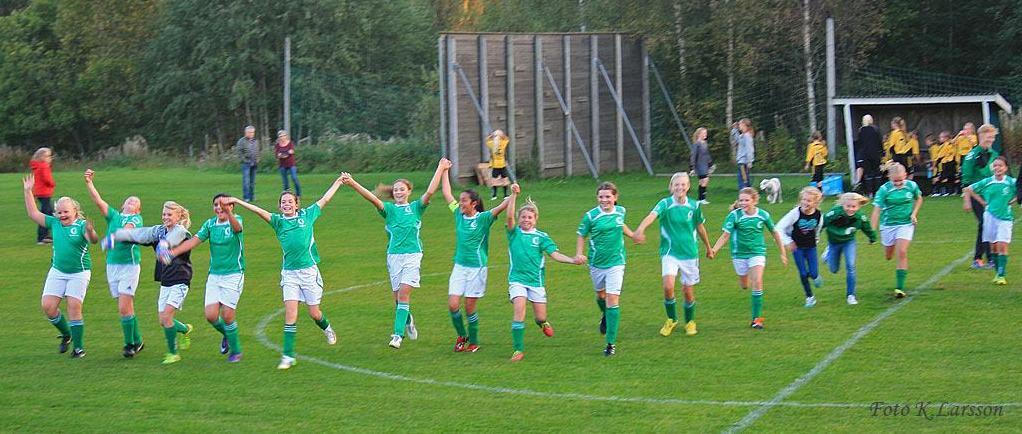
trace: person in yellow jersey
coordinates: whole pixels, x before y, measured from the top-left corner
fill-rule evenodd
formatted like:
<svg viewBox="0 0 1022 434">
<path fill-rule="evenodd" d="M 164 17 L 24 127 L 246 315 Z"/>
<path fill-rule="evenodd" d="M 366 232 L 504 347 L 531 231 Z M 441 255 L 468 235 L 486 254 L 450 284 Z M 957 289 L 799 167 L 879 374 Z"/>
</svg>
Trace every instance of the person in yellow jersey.
<svg viewBox="0 0 1022 434">
<path fill-rule="evenodd" d="M 960 159 L 954 144 L 951 141 L 950 132 L 945 130 L 941 132 L 939 136 L 937 157 L 939 170 L 938 175 L 940 188 L 937 195 L 942 197 L 959 193 L 960 187 L 958 184 L 958 170 Z"/>
<path fill-rule="evenodd" d="M 491 155 L 490 160 L 491 176 L 494 178 L 510 178 L 507 168 L 507 150 L 509 139 L 507 135 L 500 129 L 492 131 L 487 137 L 486 144 Z M 497 200 L 497 186 L 493 186 L 491 200 Z M 503 198 L 508 197 L 508 186 L 503 186 Z"/>
<path fill-rule="evenodd" d="M 963 127 L 954 138 L 953 143 L 959 157 L 959 161 L 971 151 L 978 143 L 978 138 L 974 124 L 970 122 L 963 124 Z"/>
<path fill-rule="evenodd" d="M 907 165 L 909 179 L 913 179 L 916 166 L 921 159 L 918 135 L 917 131 L 913 131 L 908 133 L 907 149 L 908 147 L 908 167 Z"/>
<path fill-rule="evenodd" d="M 811 181 L 816 187 L 822 191 L 822 183 L 824 175 L 824 168 L 827 162 L 828 151 L 827 146 L 820 131 L 814 131 L 811 136 L 811 141 L 807 148 L 804 170 L 808 170 L 812 165 L 812 177 Z"/>
<path fill-rule="evenodd" d="M 891 131 L 888 135 L 883 144 L 884 152 L 884 162 L 892 160 L 898 162 L 907 167 L 908 163 L 908 157 L 910 153 L 909 141 L 909 136 L 905 126 L 905 121 L 900 117 L 894 117 L 890 123 Z"/>
</svg>

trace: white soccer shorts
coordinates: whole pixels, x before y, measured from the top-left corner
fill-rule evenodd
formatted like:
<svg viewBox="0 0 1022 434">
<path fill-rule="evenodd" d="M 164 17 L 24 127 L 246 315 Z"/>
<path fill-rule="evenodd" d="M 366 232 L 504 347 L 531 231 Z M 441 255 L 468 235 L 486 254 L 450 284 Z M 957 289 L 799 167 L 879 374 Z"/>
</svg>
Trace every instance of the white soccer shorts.
<svg viewBox="0 0 1022 434">
<path fill-rule="evenodd" d="M 513 282 L 509 284 L 509 299 L 512 300 L 517 297 L 525 297 L 530 301 L 534 303 L 546 303 L 547 299 L 545 287 L 540 287 L 528 286 Z"/>
<path fill-rule="evenodd" d="M 1013 220 L 1002 220 L 995 217 L 988 212 L 984 212 L 983 217 L 983 229 L 982 238 L 983 242 L 994 243 L 1010 243 L 1012 238 Z"/>
<path fill-rule="evenodd" d="M 108 264 L 106 267 L 107 279 L 109 286 L 111 297 L 116 298 L 122 295 L 134 296 L 138 285 L 141 268 L 139 264 Z"/>
<path fill-rule="evenodd" d="M 619 265 L 608 268 L 602 268 L 590 267 L 590 274 L 594 289 L 595 291 L 604 290 L 609 294 L 620 295 L 622 291 L 625 265 Z"/>
<path fill-rule="evenodd" d="M 692 259 L 682 260 L 669 255 L 666 255 L 661 258 L 662 268 L 662 277 L 671 276 L 680 276 L 680 283 L 684 286 L 693 286 L 699 283 L 700 279 L 699 259 Z"/>
<path fill-rule="evenodd" d="M 235 310 L 243 290 L 244 278 L 244 273 L 235 273 L 225 275 L 209 274 L 207 280 L 205 290 L 205 306 L 216 304 L 221 304 Z"/>
<path fill-rule="evenodd" d="M 748 274 L 749 269 L 756 266 L 765 266 L 766 262 L 766 256 L 755 256 L 745 259 L 733 259 L 732 261 L 736 274 L 740 276 L 744 276 Z"/>
<path fill-rule="evenodd" d="M 387 254 L 387 267 L 391 281 L 392 291 L 397 291 L 402 283 L 417 289 L 420 285 L 420 270 L 423 253 L 410 253 L 408 254 Z"/>
<path fill-rule="evenodd" d="M 158 302 L 158 312 L 163 312 L 166 308 L 166 306 L 171 306 L 178 310 L 182 310 L 184 301 L 188 293 L 189 289 L 188 285 L 182 284 L 168 286 L 161 286 Z"/>
<path fill-rule="evenodd" d="M 84 301 L 91 276 L 91 269 L 76 273 L 63 273 L 56 269 L 51 267 L 47 275 L 42 296 L 71 297 L 80 301 Z"/>
<path fill-rule="evenodd" d="M 913 238 L 915 225 L 911 224 L 904 224 L 906 225 L 885 226 L 881 225 L 879 229 L 881 234 L 881 242 L 883 246 L 888 247 L 895 245 L 898 239 L 911 241 Z"/>
<path fill-rule="evenodd" d="M 484 296 L 486 288 L 488 271 L 487 267 L 468 267 L 457 264 L 455 264 L 452 270 L 449 281 L 449 295 L 454 296 L 460 296 L 474 298 L 480 298 Z"/>
<path fill-rule="evenodd" d="M 294 270 L 281 270 L 281 285 L 284 301 L 299 301 L 311 306 L 320 304 L 323 291 L 323 280 L 318 268 L 316 265 L 302 269 Z"/>
</svg>

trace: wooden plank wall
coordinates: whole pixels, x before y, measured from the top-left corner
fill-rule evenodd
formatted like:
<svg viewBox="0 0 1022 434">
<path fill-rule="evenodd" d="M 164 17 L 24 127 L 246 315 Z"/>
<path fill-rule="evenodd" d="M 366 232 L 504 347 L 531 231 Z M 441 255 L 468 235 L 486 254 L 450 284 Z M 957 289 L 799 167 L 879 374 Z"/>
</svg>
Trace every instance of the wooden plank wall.
<svg viewBox="0 0 1022 434">
<path fill-rule="evenodd" d="M 490 158 L 482 141 L 488 132 L 453 64 L 457 64 L 464 72 L 476 96 L 484 105 L 491 129 L 504 129 L 511 138 L 510 161 L 513 167 L 528 161 L 541 168 L 541 177 L 590 175 L 586 161 L 569 129 L 568 123 L 542 66 L 547 66 L 572 114 L 572 119 L 593 157 L 598 159 L 598 170 L 601 175 L 626 170 L 641 170 L 642 163 L 603 78 L 593 67 L 593 48 L 610 75 L 611 81 L 620 90 L 627 115 L 644 147 L 649 147 L 643 110 L 648 94 L 643 94 L 643 86 L 649 84 L 644 76 L 642 40 L 631 35 L 574 33 L 560 34 L 482 34 L 452 33 L 441 35 L 438 51 L 440 78 L 443 82 L 442 127 L 444 150 L 455 162 L 455 175 L 463 182 L 473 179 L 475 165 Z"/>
</svg>

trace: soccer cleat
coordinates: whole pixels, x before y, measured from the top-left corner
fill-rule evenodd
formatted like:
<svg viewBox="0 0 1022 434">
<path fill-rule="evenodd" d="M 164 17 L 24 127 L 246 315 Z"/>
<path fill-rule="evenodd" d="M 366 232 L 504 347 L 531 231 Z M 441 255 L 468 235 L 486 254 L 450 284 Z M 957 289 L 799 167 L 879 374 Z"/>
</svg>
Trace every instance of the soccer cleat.
<svg viewBox="0 0 1022 434">
<path fill-rule="evenodd" d="M 685 324 L 685 332 L 687 336 L 693 336 L 697 334 L 698 332 L 697 330 L 695 321 L 690 321 Z"/>
<path fill-rule="evenodd" d="M 141 352 L 144 347 L 144 342 L 139 342 L 139 343 L 134 345 L 134 352 L 136 355 L 140 352 Z"/>
<path fill-rule="evenodd" d="M 705 200 L 699 200 L 698 203 L 700 205 L 709 205 L 710 203 L 709 201 L 704 199 Z"/>
<path fill-rule="evenodd" d="M 186 324 L 187 329 L 177 341 L 177 345 L 179 350 L 186 350 L 190 348 L 191 341 L 189 335 L 193 330 L 193 326 L 190 324 Z"/>
<path fill-rule="evenodd" d="M 906 293 L 903 291 L 899 289 L 895 289 L 894 292 L 895 299 L 896 298 L 902 298 L 906 297 Z"/>
<path fill-rule="evenodd" d="M 123 348 L 122 354 L 124 358 L 133 358 L 135 354 L 135 349 L 134 345 L 125 345 Z"/>
<path fill-rule="evenodd" d="M 510 359 L 511 362 L 518 362 L 524 359 L 524 353 L 521 351 L 514 351 L 514 352 Z"/>
<path fill-rule="evenodd" d="M 817 302 L 815 296 L 806 297 L 804 307 L 809 308 L 811 308 L 815 306 Z"/>
<path fill-rule="evenodd" d="M 228 341 L 226 337 L 223 337 L 220 344 L 220 354 L 227 354 L 229 351 L 229 345 Z"/>
<path fill-rule="evenodd" d="M 227 358 L 227 362 L 230 363 L 236 363 L 241 361 L 242 360 L 242 356 L 241 352 L 236 354 L 232 354 Z"/>
<path fill-rule="evenodd" d="M 549 322 L 544 322 L 539 326 L 541 326 L 542 332 L 545 336 L 549 337 L 553 337 L 554 335 L 554 330 L 552 326 L 551 326 Z"/>
<path fill-rule="evenodd" d="M 459 336 L 456 341 L 454 345 L 454 352 L 462 352 L 466 351 L 467 339 L 466 337 Z"/>
<path fill-rule="evenodd" d="M 335 332 L 332 327 L 333 326 L 329 326 L 323 330 L 328 345 L 335 345 L 337 342 L 337 336 Z"/>
<path fill-rule="evenodd" d="M 613 344 L 608 344 L 604 350 L 603 352 L 605 356 L 612 356 L 616 354 L 616 346 Z"/>
<path fill-rule="evenodd" d="M 847 296 L 846 301 L 848 305 L 857 305 L 858 303 L 856 296 L 853 294 Z"/>
<path fill-rule="evenodd" d="M 60 341 L 58 350 L 60 354 L 66 353 L 70 347 L 72 341 L 71 336 L 57 336 Z"/>
<path fill-rule="evenodd" d="M 996 268 L 996 264 L 993 262 L 988 260 L 984 262 L 983 269 L 989 269 L 991 270 Z"/>
<path fill-rule="evenodd" d="M 493 195 L 495 196 L 491 196 L 490 200 L 493 201 L 497 200 L 497 196 Z"/>
<path fill-rule="evenodd" d="M 753 319 L 752 323 L 750 324 L 751 328 L 759 330 L 762 330 L 764 327 L 763 320 L 765 320 L 761 317 L 756 317 L 758 318 Z"/>
<path fill-rule="evenodd" d="M 679 322 L 668 318 L 663 326 L 660 330 L 659 334 L 665 337 L 669 336 L 677 325 Z"/>
<path fill-rule="evenodd" d="M 606 325 L 606 315 L 602 316 L 599 325 L 599 331 L 601 335 L 605 335 L 606 333 L 607 326 Z"/>
<path fill-rule="evenodd" d="M 86 353 L 84 349 L 78 348 L 76 348 L 72 350 L 71 358 L 77 359 L 85 357 Z"/>
<path fill-rule="evenodd" d="M 289 369 L 297 363 L 296 358 L 285 355 L 283 355 L 277 367 L 277 369 L 281 370 L 285 370 Z"/>
<path fill-rule="evenodd" d="M 418 336 L 417 330 L 413 317 L 409 316 L 410 321 L 407 325 L 406 330 L 406 335 L 408 339 L 413 340 L 417 340 Z"/>
<path fill-rule="evenodd" d="M 817 277 L 813 279 L 813 281 L 815 288 L 818 288 L 822 287 L 823 283 L 824 283 L 822 275 L 818 275 Z"/>
<path fill-rule="evenodd" d="M 480 347 L 478 344 L 470 344 L 465 348 L 465 352 L 473 353 L 478 351 Z"/>
<path fill-rule="evenodd" d="M 395 349 L 399 349 L 401 347 L 402 341 L 403 340 L 401 336 L 397 335 L 392 335 L 392 338 L 390 342 L 389 341 L 389 346 Z"/>
<path fill-rule="evenodd" d="M 969 268 L 974 269 L 983 269 L 984 267 L 984 261 L 981 259 L 975 259 Z"/>
<path fill-rule="evenodd" d="M 163 360 L 160 364 L 167 365 L 179 362 L 181 360 L 181 356 L 178 354 L 174 354 L 166 353 Z"/>
<path fill-rule="evenodd" d="M 1001 276 L 1002 277 L 995 277 L 992 282 L 996 285 L 1007 285 L 1007 283 L 1005 277 Z"/>
</svg>

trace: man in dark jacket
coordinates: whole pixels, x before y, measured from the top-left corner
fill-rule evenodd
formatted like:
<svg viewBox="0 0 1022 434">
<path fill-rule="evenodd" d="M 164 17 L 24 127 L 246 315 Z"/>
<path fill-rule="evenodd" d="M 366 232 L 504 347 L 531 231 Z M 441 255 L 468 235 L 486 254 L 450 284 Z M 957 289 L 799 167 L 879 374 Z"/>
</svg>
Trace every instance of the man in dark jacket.
<svg viewBox="0 0 1022 434">
<path fill-rule="evenodd" d="M 258 165 L 259 149 L 259 145 L 258 141 L 255 137 L 256 132 L 255 127 L 250 125 L 245 128 L 244 132 L 244 136 L 237 141 L 236 148 L 240 159 L 243 178 L 243 199 L 249 203 L 254 200 L 254 193 L 255 177 Z"/>
<path fill-rule="evenodd" d="M 883 153 L 882 138 L 879 132 L 873 124 L 873 117 L 867 113 L 862 120 L 862 126 L 854 143 L 857 173 L 861 169 L 859 180 L 865 195 L 872 197 L 882 183 L 882 175 L 880 171 L 881 160 Z"/>
</svg>

